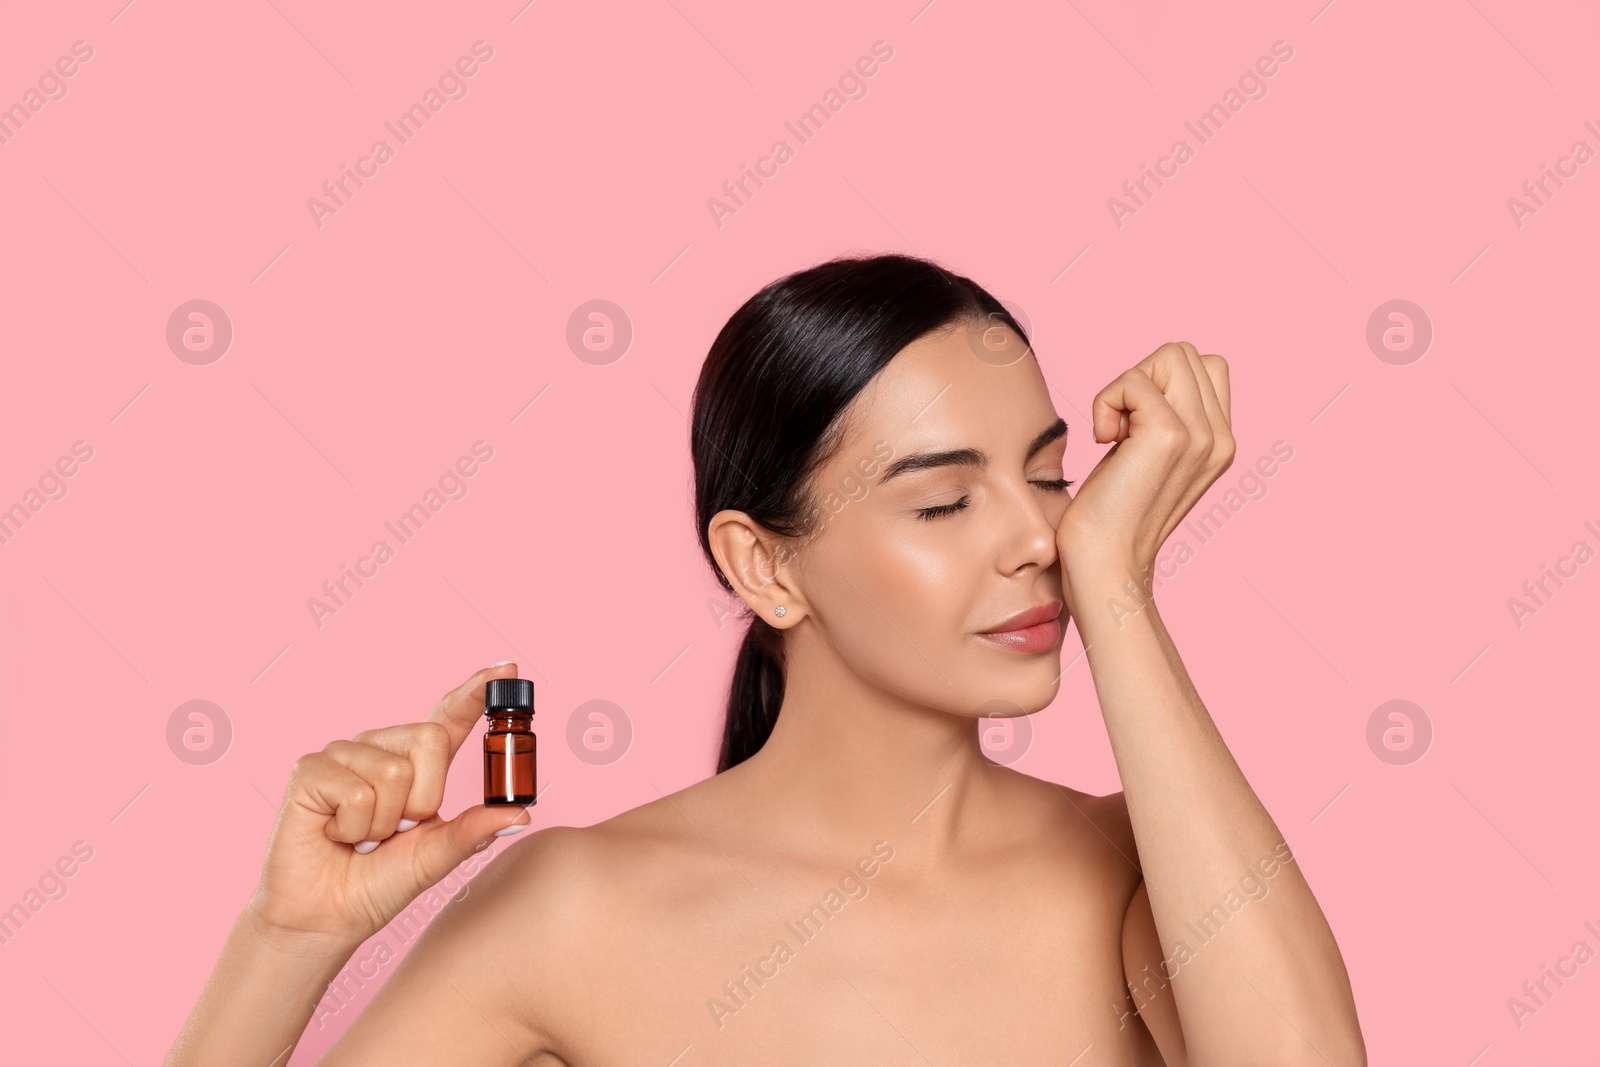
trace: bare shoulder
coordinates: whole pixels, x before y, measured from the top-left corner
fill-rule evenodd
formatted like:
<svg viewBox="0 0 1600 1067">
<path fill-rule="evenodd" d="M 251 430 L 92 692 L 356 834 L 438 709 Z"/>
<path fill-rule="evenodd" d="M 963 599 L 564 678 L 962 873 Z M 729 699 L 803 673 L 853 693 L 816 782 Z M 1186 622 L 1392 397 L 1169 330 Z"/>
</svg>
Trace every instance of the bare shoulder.
<svg viewBox="0 0 1600 1067">
<path fill-rule="evenodd" d="M 664 889 L 663 881 L 685 873 L 683 843 L 694 833 L 692 825 L 672 815 L 672 797 L 646 803 L 588 827 L 553 826 L 516 840 L 478 879 L 489 879 L 485 888 L 516 900 L 519 909 L 537 905 L 548 919 L 567 927 L 583 926 L 589 917 L 607 913 L 619 899 L 631 899 L 636 907 L 635 890 L 645 884 Z"/>
<path fill-rule="evenodd" d="M 1130 897 L 1141 875 L 1136 843 L 1123 791 L 1102 795 L 1088 793 L 1063 784 L 1018 773 L 1016 778 L 1024 780 L 1025 786 L 1055 810 L 1053 824 L 1059 831 L 1058 837 L 1075 864 L 1091 864 L 1102 871 L 1123 895 L 1124 902 Z"/>
<path fill-rule="evenodd" d="M 575 1021 L 581 1024 L 585 1007 L 578 991 L 588 987 L 599 961 L 594 944 L 585 942 L 610 914 L 629 915 L 628 908 L 618 908 L 614 879 L 620 856 L 610 838 L 592 828 L 557 827 L 524 833 L 478 868 L 472 859 L 423 896 L 375 939 L 380 947 L 396 942 L 410 947 L 367 1005 L 320 1062 L 318 1067 L 371 1062 L 470 1062 L 487 1065 L 526 1063 L 541 1067 L 569 1062 Z M 350 980 L 364 985 L 396 953 L 385 948 Z"/>
<path fill-rule="evenodd" d="M 684 822 L 666 817 L 672 807 L 656 800 L 589 827 L 551 826 L 514 837 L 429 924 L 413 953 L 421 953 L 428 971 L 450 975 L 460 994 L 525 1035 L 524 1053 L 531 1046 L 558 1054 L 587 1045 L 590 1033 L 604 1024 L 591 991 L 625 965 L 629 956 L 659 937 L 653 927 L 673 901 L 693 900 L 694 850 L 684 848 Z"/>
<path fill-rule="evenodd" d="M 1098 830 L 1104 834 L 1131 859 L 1137 856 L 1136 843 L 1128 810 L 1125 792 L 1121 790 L 1105 795 L 1080 794 L 1085 811 L 1085 817 L 1093 822 Z"/>
<path fill-rule="evenodd" d="M 565 931 L 583 930 L 597 936 L 596 927 L 625 931 L 630 924 L 642 926 L 698 896 L 708 878 L 726 881 L 728 860 L 711 838 L 721 836 L 722 800 L 713 777 L 586 827 L 552 827 L 536 832 L 507 849 L 485 875 L 499 867 L 498 878 L 522 907 L 536 904 L 558 918 Z"/>
</svg>

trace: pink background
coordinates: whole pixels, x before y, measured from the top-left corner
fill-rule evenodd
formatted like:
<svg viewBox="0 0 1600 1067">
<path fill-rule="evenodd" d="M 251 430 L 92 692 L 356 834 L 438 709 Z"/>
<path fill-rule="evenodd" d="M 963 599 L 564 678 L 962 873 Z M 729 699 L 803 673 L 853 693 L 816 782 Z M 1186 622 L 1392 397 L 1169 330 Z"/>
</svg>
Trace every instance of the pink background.
<svg viewBox="0 0 1600 1067">
<path fill-rule="evenodd" d="M 1505 1002 L 1581 939 L 1600 952 L 1600 865 L 1594 846 L 1599 562 L 1590 562 L 1519 629 L 1506 602 L 1580 540 L 1600 551 L 1593 318 L 1600 161 L 1591 161 L 1519 228 L 1506 203 L 1581 140 L 1600 150 L 1600 7 L 1586 2 L 1074 3 L 1006 11 L 954 0 L 757 6 L 701 0 L 594 5 L 506 0 L 401 11 L 387 4 L 0 1 L 0 106 L 19 100 L 81 39 L 94 53 L 0 150 L 3 249 L 0 507 L 19 503 L 79 440 L 94 453 L 0 550 L 5 707 L 0 751 L 0 908 L 20 903 L 76 841 L 93 855 L 0 951 L 0 1063 L 157 1064 L 181 1026 L 254 879 L 290 764 L 338 736 L 423 716 L 442 692 L 490 661 L 515 658 L 537 686 L 543 794 L 534 825 L 593 823 L 711 774 L 737 627 L 694 542 L 686 417 L 707 344 L 740 301 L 777 276 L 846 251 L 910 251 L 939 258 L 1023 310 L 1072 438 L 1066 476 L 1081 479 L 1099 458 L 1083 414 L 1100 386 L 1169 339 L 1230 359 L 1238 459 L 1200 508 L 1210 507 L 1281 439 L 1294 455 L 1161 592 L 1162 613 L 1232 751 L 1299 856 L 1347 958 L 1373 1063 L 1594 1064 L 1600 1055 L 1600 962 L 1591 962 L 1519 1030 Z M 1120 788 L 1087 670 L 1079 660 L 1016 767 L 1097 793 Z M 356 159 L 478 39 L 495 50 L 452 100 L 319 229 L 305 203 Z M 479 439 L 494 457 L 320 629 L 306 603 L 359 557 Z M 193 366 L 167 345 L 168 317 L 195 298 L 220 305 L 235 333 L 223 358 Z M 1434 731 L 1424 758 L 1395 766 L 1368 747 L 1367 720 L 1389 699 L 1414 701 Z M 1368 317 L 1395 298 L 1420 305 L 1435 333 L 1423 358 L 1395 366 L 1367 344 Z M 632 724 L 632 744 L 608 765 L 583 763 L 563 738 L 576 708 L 610 700 Z M 233 733 L 222 759 L 191 765 L 167 741 L 173 712 L 191 699 L 217 704 Z M 1202 146 L 1186 128 L 1281 39 L 1294 50 L 1216 139 Z M 633 341 L 596 366 L 568 347 L 568 317 L 596 298 L 624 309 Z M 881 39 L 894 53 L 809 144 L 785 130 Z M 706 202 L 782 137 L 795 156 L 719 229 Z M 1196 155 L 1119 228 L 1106 203 L 1182 137 Z M 382 979 L 311 1027 L 293 1062 L 312 1063 Z M 453 777 L 447 814 L 475 801 L 475 738 Z"/>
</svg>

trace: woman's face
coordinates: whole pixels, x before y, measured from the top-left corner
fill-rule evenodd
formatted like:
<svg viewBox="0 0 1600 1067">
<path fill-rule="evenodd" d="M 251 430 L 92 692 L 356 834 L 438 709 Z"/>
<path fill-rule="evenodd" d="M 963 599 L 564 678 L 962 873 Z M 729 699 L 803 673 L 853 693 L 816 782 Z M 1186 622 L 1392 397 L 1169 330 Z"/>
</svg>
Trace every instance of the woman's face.
<svg viewBox="0 0 1600 1067">
<path fill-rule="evenodd" d="M 1063 589 L 1055 532 L 1070 501 L 1068 490 L 1049 484 L 1062 480 L 1066 434 L 1036 360 L 1007 327 L 1005 350 L 1021 356 L 996 360 L 992 328 L 987 348 L 978 327 L 964 323 L 909 344 L 878 374 L 846 413 L 848 437 L 814 483 L 816 533 L 801 543 L 789 565 L 810 617 L 804 643 L 822 640 L 845 665 L 872 684 L 927 706 L 969 716 L 1029 713 L 1049 705 L 1059 687 L 1061 636 L 1046 634 L 1042 651 L 981 637 L 1027 609 L 1060 604 Z"/>
</svg>

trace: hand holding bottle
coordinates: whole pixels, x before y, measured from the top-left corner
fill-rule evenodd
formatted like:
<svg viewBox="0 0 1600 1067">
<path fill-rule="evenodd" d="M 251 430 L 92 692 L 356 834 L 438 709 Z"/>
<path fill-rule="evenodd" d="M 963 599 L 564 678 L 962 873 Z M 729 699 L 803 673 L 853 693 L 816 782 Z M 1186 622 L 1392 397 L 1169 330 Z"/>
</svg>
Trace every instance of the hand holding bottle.
<svg viewBox="0 0 1600 1067">
<path fill-rule="evenodd" d="M 484 716 L 485 686 L 490 679 L 516 677 L 516 665 L 499 665 L 476 672 L 441 698 L 425 721 L 365 731 L 348 740 L 336 740 L 296 761 L 265 857 L 261 880 L 246 910 L 262 932 L 273 936 L 314 937 L 354 947 L 378 931 L 418 896 L 496 836 L 520 831 L 532 822 L 521 807 L 475 805 L 447 822 L 438 815 L 450 762 Z"/>
</svg>

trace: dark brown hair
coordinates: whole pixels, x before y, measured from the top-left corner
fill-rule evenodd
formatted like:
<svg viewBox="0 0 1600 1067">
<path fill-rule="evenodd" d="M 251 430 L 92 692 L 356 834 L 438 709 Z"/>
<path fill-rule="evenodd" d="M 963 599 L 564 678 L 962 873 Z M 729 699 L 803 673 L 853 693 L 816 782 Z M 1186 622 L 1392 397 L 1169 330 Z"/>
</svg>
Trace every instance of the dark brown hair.
<svg viewBox="0 0 1600 1067">
<path fill-rule="evenodd" d="M 709 540 L 709 520 L 723 509 L 740 510 L 780 537 L 799 538 L 808 533 L 807 517 L 815 511 L 811 484 L 814 474 L 836 454 L 844 433 L 838 417 L 874 376 L 903 348 L 925 335 L 964 319 L 1011 327 L 1026 342 L 1026 333 L 995 297 L 969 279 L 921 258 L 889 254 L 838 258 L 783 277 L 760 290 L 733 313 L 711 345 L 694 391 L 691 436 L 699 540 L 718 582 L 731 593 L 733 588 L 716 564 Z M 770 736 L 783 700 L 785 681 L 784 643 L 780 631 L 752 614 L 734 669 L 717 772 L 721 773 L 755 754 Z"/>
</svg>

